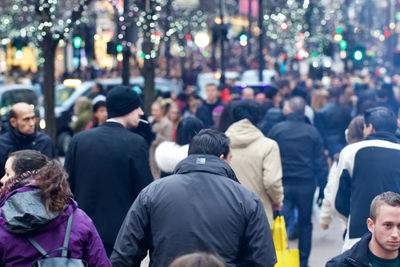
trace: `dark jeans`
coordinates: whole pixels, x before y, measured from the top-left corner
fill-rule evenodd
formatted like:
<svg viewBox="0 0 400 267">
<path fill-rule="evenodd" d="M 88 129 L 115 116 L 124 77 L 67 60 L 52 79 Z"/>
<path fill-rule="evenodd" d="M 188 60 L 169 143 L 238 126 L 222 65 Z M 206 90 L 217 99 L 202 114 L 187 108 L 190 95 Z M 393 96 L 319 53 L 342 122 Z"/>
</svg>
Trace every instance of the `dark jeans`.
<svg viewBox="0 0 400 267">
<path fill-rule="evenodd" d="M 312 185 L 284 185 L 284 203 L 282 211 L 283 216 L 285 217 L 285 221 L 290 221 L 293 214 L 293 209 L 297 207 L 298 213 L 299 243 L 300 263 L 301 267 L 308 267 L 308 260 L 310 253 L 311 249 L 312 235 L 312 224 L 311 220 L 313 200 L 314 194 L 316 187 Z"/>
</svg>

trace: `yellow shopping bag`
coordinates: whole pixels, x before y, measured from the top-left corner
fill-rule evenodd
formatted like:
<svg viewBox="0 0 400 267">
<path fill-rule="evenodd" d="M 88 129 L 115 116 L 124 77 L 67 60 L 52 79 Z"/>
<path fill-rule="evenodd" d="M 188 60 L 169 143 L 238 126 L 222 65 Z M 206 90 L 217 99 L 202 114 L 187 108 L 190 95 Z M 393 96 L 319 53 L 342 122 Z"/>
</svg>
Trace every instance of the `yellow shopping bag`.
<svg viewBox="0 0 400 267">
<path fill-rule="evenodd" d="M 299 267 L 299 253 L 298 249 L 290 250 L 287 249 L 288 245 L 285 223 L 283 216 L 277 216 L 272 225 L 272 233 L 278 261 L 275 267 Z"/>
</svg>

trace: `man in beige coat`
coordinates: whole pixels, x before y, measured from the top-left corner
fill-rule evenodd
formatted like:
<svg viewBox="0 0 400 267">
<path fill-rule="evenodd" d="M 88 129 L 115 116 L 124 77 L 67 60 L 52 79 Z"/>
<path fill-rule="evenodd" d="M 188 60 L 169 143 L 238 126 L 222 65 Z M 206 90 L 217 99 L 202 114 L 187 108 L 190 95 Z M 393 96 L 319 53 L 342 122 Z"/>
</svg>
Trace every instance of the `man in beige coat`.
<svg viewBox="0 0 400 267">
<path fill-rule="evenodd" d="M 256 126 L 258 119 L 258 107 L 256 103 L 252 101 L 244 101 L 237 104 L 233 111 L 233 118 L 235 123 L 230 126 L 225 134 L 230 138 L 232 155 L 231 165 L 239 180 L 242 185 L 251 190 L 261 199 L 270 224 L 271 226 L 273 219 L 273 210 L 281 210 L 283 198 L 282 175 L 282 169 L 279 148 L 276 142 L 271 139 L 265 137 L 262 133 Z"/>
</svg>

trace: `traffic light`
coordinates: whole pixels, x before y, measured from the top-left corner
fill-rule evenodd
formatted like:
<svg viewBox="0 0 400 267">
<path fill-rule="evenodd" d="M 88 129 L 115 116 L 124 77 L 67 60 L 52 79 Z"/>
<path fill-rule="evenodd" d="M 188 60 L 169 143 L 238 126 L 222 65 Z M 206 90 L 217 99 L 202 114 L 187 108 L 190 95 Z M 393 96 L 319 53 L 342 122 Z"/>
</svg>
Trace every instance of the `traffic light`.
<svg viewBox="0 0 400 267">
<path fill-rule="evenodd" d="M 347 42 L 345 40 L 341 40 L 339 43 L 340 49 L 342 50 L 346 50 L 347 46 Z"/>
<path fill-rule="evenodd" d="M 246 46 L 248 41 L 248 37 L 245 33 L 241 33 L 243 34 L 240 34 L 239 39 L 241 47 L 242 46 Z"/>
<path fill-rule="evenodd" d="M 19 60 L 23 58 L 23 53 L 22 49 L 18 49 L 18 47 L 14 55 L 15 59 Z"/>
<path fill-rule="evenodd" d="M 78 36 L 77 36 L 73 38 L 73 44 L 76 49 L 79 49 L 81 47 L 82 43 L 82 38 Z"/>
<path fill-rule="evenodd" d="M 364 55 L 365 49 L 362 47 L 358 47 L 354 49 L 353 54 L 353 59 L 356 61 L 362 61 L 364 57 Z"/>
<path fill-rule="evenodd" d="M 117 53 L 121 53 L 123 51 L 123 47 L 122 44 L 118 44 L 117 46 L 116 44 L 116 49 Z"/>
<path fill-rule="evenodd" d="M 337 27 L 339 28 L 336 28 L 336 32 L 337 34 L 341 34 L 343 30 L 341 27 Z"/>
</svg>

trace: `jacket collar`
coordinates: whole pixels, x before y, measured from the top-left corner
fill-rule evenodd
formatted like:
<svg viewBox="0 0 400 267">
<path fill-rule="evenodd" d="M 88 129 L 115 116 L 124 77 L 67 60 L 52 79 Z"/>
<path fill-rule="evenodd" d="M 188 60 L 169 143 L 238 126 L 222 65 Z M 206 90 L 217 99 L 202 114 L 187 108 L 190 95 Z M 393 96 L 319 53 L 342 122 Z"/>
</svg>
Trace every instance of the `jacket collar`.
<svg viewBox="0 0 400 267">
<path fill-rule="evenodd" d="M 369 242 L 370 242 L 372 236 L 373 235 L 369 232 L 362 237 L 360 241 L 355 244 L 350 250 L 348 256 L 344 259 L 350 263 L 352 263 L 356 266 L 369 266 L 368 251 Z"/>
<path fill-rule="evenodd" d="M 195 172 L 204 172 L 222 176 L 226 177 L 237 182 L 238 181 L 234 172 L 230 166 L 224 161 L 218 157 L 213 155 L 192 154 L 180 162 L 176 167 L 173 174 L 183 174 Z"/>
<path fill-rule="evenodd" d="M 350 250 L 348 256 L 344 259 L 348 262 L 351 263 L 355 266 L 371 266 L 368 257 L 369 243 L 372 237 L 372 233 L 368 232 L 361 238 L 361 240 L 354 245 Z"/>
<path fill-rule="evenodd" d="M 110 127 L 121 128 L 125 128 L 121 123 L 114 121 L 105 121 L 100 127 L 104 126 L 105 127 Z"/>
<path fill-rule="evenodd" d="M 291 114 L 286 115 L 286 120 L 291 121 L 297 121 L 306 122 L 306 118 L 305 115 L 300 115 L 291 113 Z"/>
<path fill-rule="evenodd" d="M 10 125 L 9 128 L 9 133 L 12 139 L 23 146 L 31 142 L 35 139 L 37 135 L 37 131 L 36 126 L 34 133 L 28 135 L 20 133 L 18 130 Z"/>
<path fill-rule="evenodd" d="M 395 134 L 389 132 L 383 131 L 379 131 L 374 133 L 373 133 L 369 135 L 364 139 L 367 140 L 375 140 L 375 139 L 387 141 L 395 143 L 399 143 L 399 141 L 396 137 Z"/>
</svg>

